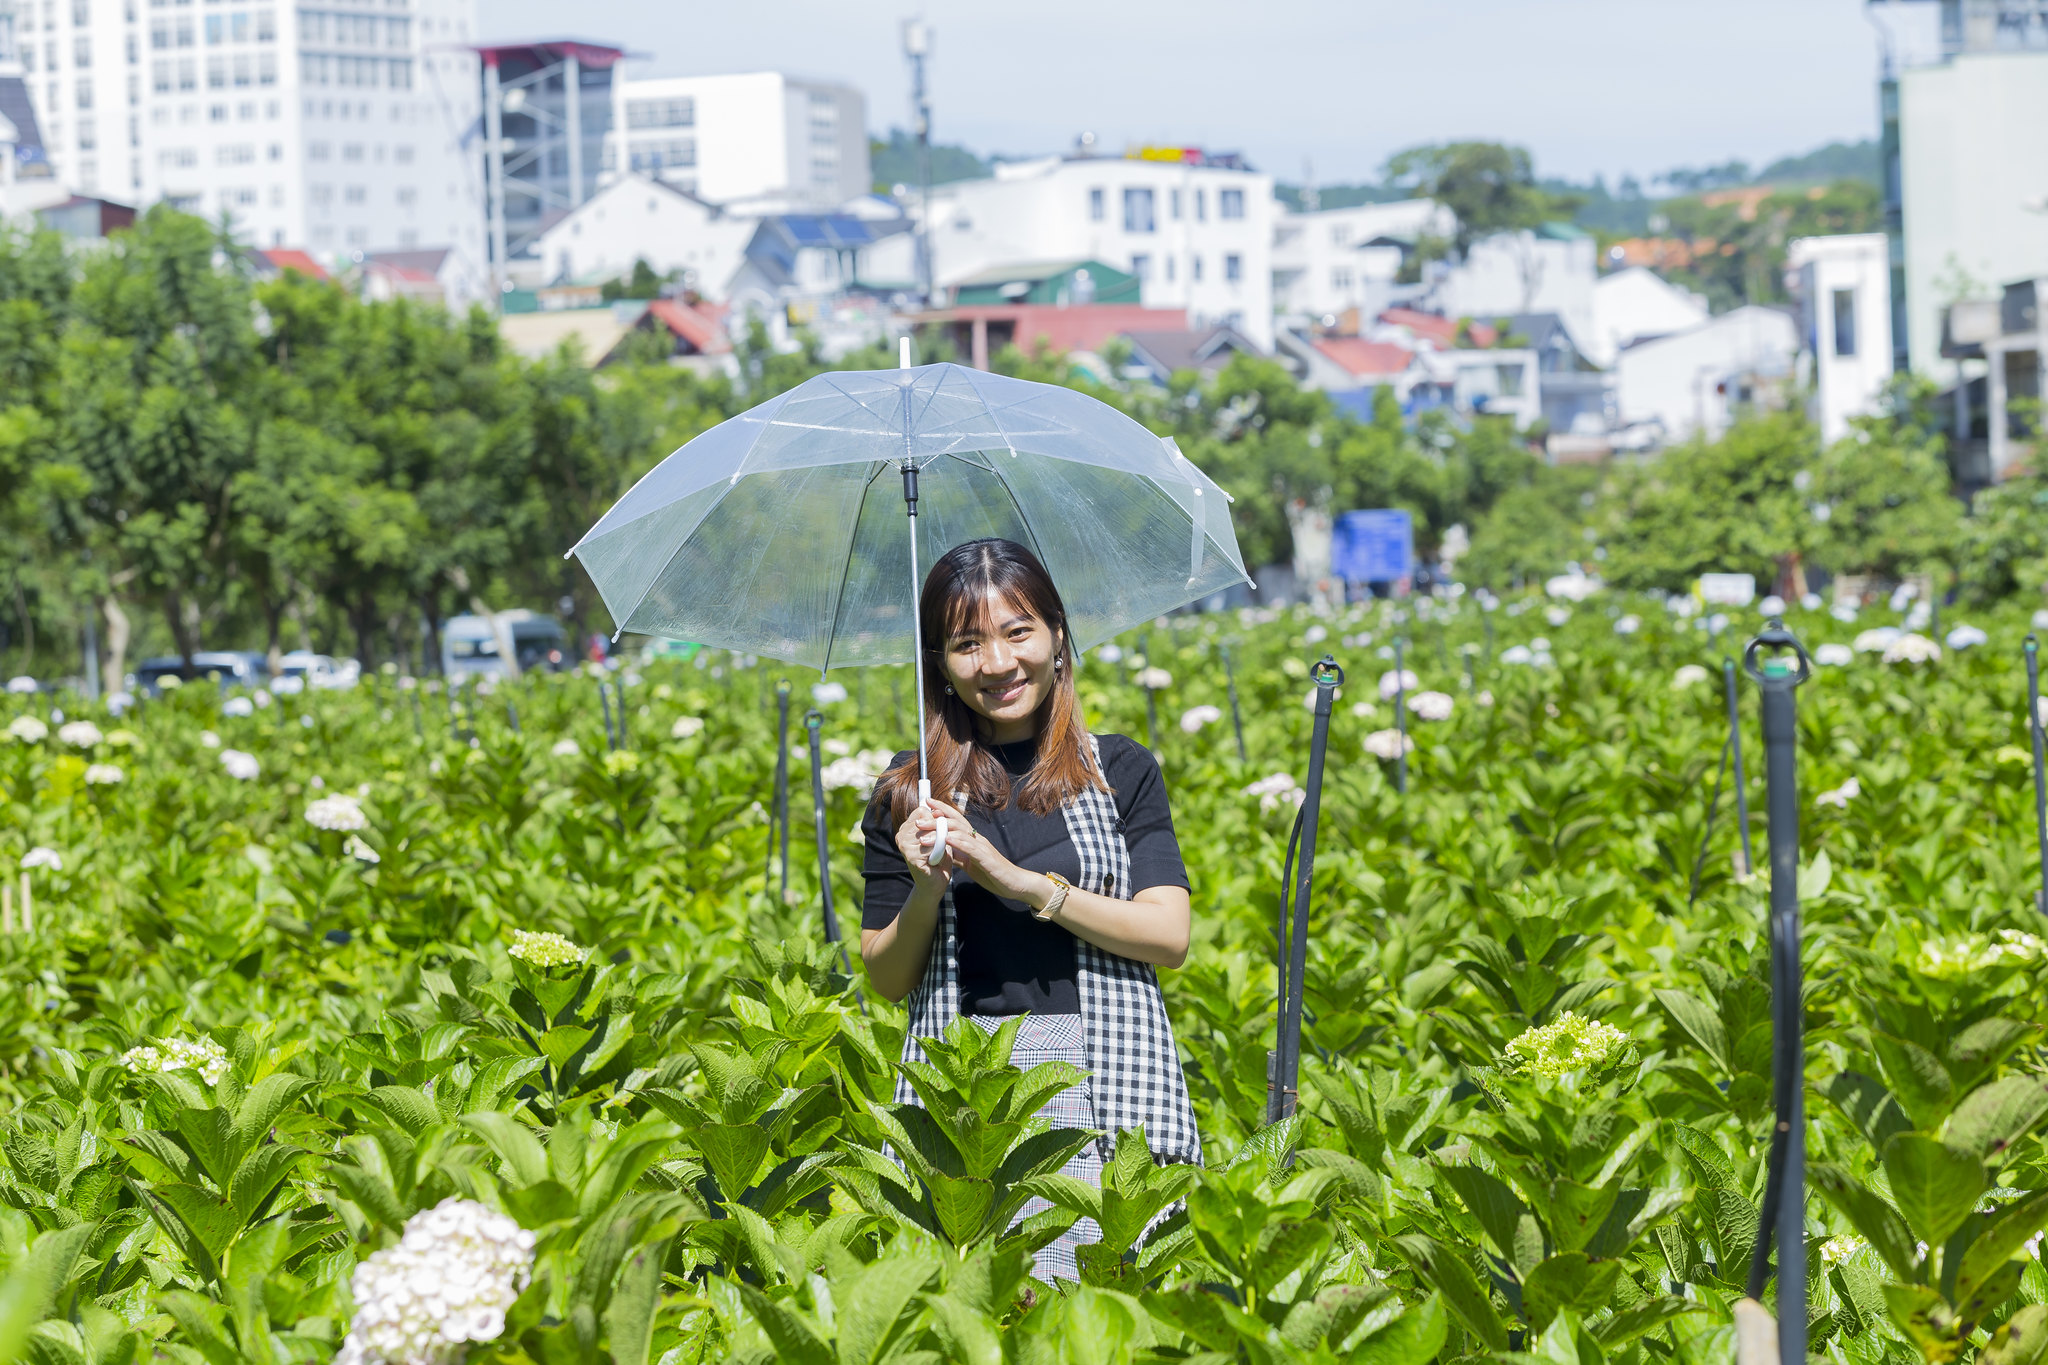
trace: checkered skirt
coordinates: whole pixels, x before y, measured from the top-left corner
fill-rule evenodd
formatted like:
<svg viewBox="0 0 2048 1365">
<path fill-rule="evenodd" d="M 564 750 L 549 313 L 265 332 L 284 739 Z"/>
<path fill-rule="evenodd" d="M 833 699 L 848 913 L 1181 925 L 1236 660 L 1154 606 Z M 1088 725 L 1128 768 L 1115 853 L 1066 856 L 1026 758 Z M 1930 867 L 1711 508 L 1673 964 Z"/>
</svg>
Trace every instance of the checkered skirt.
<svg viewBox="0 0 2048 1365">
<path fill-rule="evenodd" d="M 1077 982 L 1096 1127 L 1108 1134 L 1098 1145 L 1105 1160 L 1117 1133 L 1142 1126 L 1157 1161 L 1201 1164 L 1200 1140 L 1174 1038 L 1153 967 L 1106 951 L 1076 937 Z M 1112 795 L 1090 786 L 1062 808 L 1069 835 L 1079 854 L 1082 889 L 1125 900 L 1132 896 L 1129 853 Z M 944 897 L 924 977 L 911 994 L 903 1059 L 926 1061 L 919 1039 L 941 1037 L 960 1012 L 954 900 L 950 889 Z M 899 1076 L 897 1101 L 916 1103 L 915 1091 Z M 1088 743 L 1096 772 L 1101 770 L 1099 746 L 1092 735 Z"/>
<path fill-rule="evenodd" d="M 1012 1047 L 1011 1064 L 1025 1070 L 1047 1062 L 1063 1062 L 1086 1071 L 1087 1065 L 1086 1035 L 1080 1015 L 1031 1015 L 1024 1017 Z M 1094 1219 L 1082 1217 L 1035 1255 L 1034 1272 L 1048 1283 L 1058 1279 L 1079 1282 L 1076 1248 L 1100 1240 L 1100 1228 Z M 1055 1128 L 1098 1129 L 1097 1111 L 1087 1080 L 1053 1096 L 1038 1112 Z M 1061 1173 L 1100 1188 L 1104 1156 L 1092 1143 L 1067 1161 Z M 1035 1197 L 1027 1201 L 1016 1218 L 1017 1223 L 1052 1206 L 1048 1201 Z M 991 1017 L 968 1016 L 991 1034 L 1005 1021 Z"/>
</svg>

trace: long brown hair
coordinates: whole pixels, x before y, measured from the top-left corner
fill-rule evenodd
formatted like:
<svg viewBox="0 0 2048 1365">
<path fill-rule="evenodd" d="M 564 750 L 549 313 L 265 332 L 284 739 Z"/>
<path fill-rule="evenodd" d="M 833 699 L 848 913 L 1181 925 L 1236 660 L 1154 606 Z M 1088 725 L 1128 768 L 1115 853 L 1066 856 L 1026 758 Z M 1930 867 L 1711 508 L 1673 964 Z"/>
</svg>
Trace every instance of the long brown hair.
<svg viewBox="0 0 2048 1365">
<path fill-rule="evenodd" d="M 933 565 L 920 594 L 919 647 L 923 649 L 928 773 L 934 794 L 950 802 L 955 791 L 965 791 L 973 802 L 996 809 L 1006 808 L 1013 797 L 1011 778 L 984 732 L 986 721 L 945 688 L 944 644 L 960 631 L 975 627 L 989 614 L 991 599 L 1028 611 L 1054 631 L 1056 666 L 1050 693 L 1037 712 L 1038 755 L 1033 767 L 1014 793 L 1019 808 L 1037 815 L 1047 815 L 1089 787 L 1108 789 L 1095 766 L 1073 681 L 1074 659 L 1063 602 L 1049 574 L 1029 549 L 1004 538 L 968 541 L 949 550 Z M 885 773 L 871 799 L 888 803 L 895 821 L 902 821 L 917 803 L 917 766 L 914 761 Z"/>
</svg>

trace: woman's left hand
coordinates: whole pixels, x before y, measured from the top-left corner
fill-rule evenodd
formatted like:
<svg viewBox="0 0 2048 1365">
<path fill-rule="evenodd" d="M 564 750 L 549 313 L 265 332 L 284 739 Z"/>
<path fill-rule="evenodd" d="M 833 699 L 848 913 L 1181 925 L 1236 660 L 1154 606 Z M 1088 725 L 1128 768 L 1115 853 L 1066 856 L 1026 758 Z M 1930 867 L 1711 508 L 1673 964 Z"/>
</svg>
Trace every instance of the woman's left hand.
<svg viewBox="0 0 2048 1365">
<path fill-rule="evenodd" d="M 1000 897 L 1021 899 L 1019 893 L 1028 875 L 1016 867 L 983 835 L 975 830 L 964 814 L 951 804 L 934 797 L 928 803 L 933 813 L 946 819 L 948 848 L 939 866 L 964 872 L 983 888 Z"/>
</svg>

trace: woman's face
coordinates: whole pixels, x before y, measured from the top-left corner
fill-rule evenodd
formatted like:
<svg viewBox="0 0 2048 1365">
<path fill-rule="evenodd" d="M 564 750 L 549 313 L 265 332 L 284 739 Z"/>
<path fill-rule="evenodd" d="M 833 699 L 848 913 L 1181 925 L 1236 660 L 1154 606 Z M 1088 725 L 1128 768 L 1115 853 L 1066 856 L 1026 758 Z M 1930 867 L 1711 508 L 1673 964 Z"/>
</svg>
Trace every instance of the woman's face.
<svg viewBox="0 0 2048 1365">
<path fill-rule="evenodd" d="M 966 626 L 946 640 L 942 655 L 945 677 L 969 708 L 989 721 L 997 743 L 1029 737 L 1031 719 L 1049 696 L 1056 679 L 1057 635 L 1053 628 L 1024 607 L 992 596 L 981 621 Z"/>
</svg>

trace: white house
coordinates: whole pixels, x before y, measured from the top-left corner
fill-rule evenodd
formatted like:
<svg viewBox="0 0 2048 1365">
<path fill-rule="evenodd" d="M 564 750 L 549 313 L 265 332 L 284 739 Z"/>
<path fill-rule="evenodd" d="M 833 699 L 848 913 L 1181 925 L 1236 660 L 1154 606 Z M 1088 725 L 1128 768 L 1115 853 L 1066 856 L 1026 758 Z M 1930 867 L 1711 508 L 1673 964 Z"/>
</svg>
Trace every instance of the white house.
<svg viewBox="0 0 2048 1365">
<path fill-rule="evenodd" d="M 1893 374 L 1888 239 L 1882 232 L 1795 239 L 1787 245 L 1787 272 L 1801 308 L 1805 351 L 1811 365 L 1813 415 L 1826 443 L 1848 435 L 1850 417 L 1870 412 Z"/>
<path fill-rule="evenodd" d="M 1641 340 L 1688 331 L 1707 321 L 1711 312 L 1703 296 L 1679 288 L 1647 268 L 1638 266 L 1618 270 L 1600 277 L 1593 286 L 1593 327 L 1584 340 L 1588 358 L 1601 365 L 1611 365 L 1622 350 Z"/>
<path fill-rule="evenodd" d="M 1276 217 L 1273 253 L 1273 287 L 1275 310 L 1283 317 L 1311 323 L 1356 309 L 1363 318 L 1371 318 L 1391 304 L 1394 283 L 1407 250 L 1423 235 L 1447 236 L 1456 228 L 1451 212 L 1431 200 L 1421 199 L 1306 212 L 1283 212 Z"/>
<path fill-rule="evenodd" d="M 1229 160 L 1173 150 L 1177 160 L 1153 159 L 1163 152 L 1151 149 L 1126 157 L 1075 155 L 999 165 L 994 177 L 933 188 L 930 226 L 935 279 L 942 287 L 996 267 L 1024 261 L 1097 260 L 1138 276 L 1144 307 L 1188 310 L 1190 327 L 1230 325 L 1270 352 L 1274 339 L 1272 256 L 1275 209 L 1271 177 Z"/>
<path fill-rule="evenodd" d="M 1441 270 L 1425 297 L 1426 305 L 1450 317 L 1492 318 L 1543 312 L 1558 314 L 1574 336 L 1589 337 L 1593 329 L 1593 290 L 1597 278 L 1596 247 L 1592 237 L 1566 224 L 1547 224 L 1543 229 L 1498 233 L 1474 242 L 1461 260 Z"/>
<path fill-rule="evenodd" d="M 1624 426 L 1658 425 L 1667 441 L 1698 435 L 1713 439 L 1724 433 L 1741 407 L 1759 401 L 1791 379 L 1799 346 L 1797 322 L 1785 311 L 1751 305 L 1722 314 L 1686 332 L 1639 342 L 1621 352 L 1616 364 L 1618 408 Z"/>
<path fill-rule="evenodd" d="M 616 179 L 541 235 L 533 248 L 546 281 L 629 274 L 637 260 L 645 260 L 658 275 L 682 270 L 684 283 L 712 301 L 722 301 L 760 219 L 728 213 L 673 184 L 635 173 Z"/>
<path fill-rule="evenodd" d="M 805 80 L 774 72 L 622 80 L 615 85 L 615 115 L 605 154 L 607 175 L 640 174 L 660 179 L 709 201 L 730 208 L 749 207 L 756 214 L 833 208 L 872 189 L 864 97 L 859 90 L 839 83 Z"/>
</svg>

